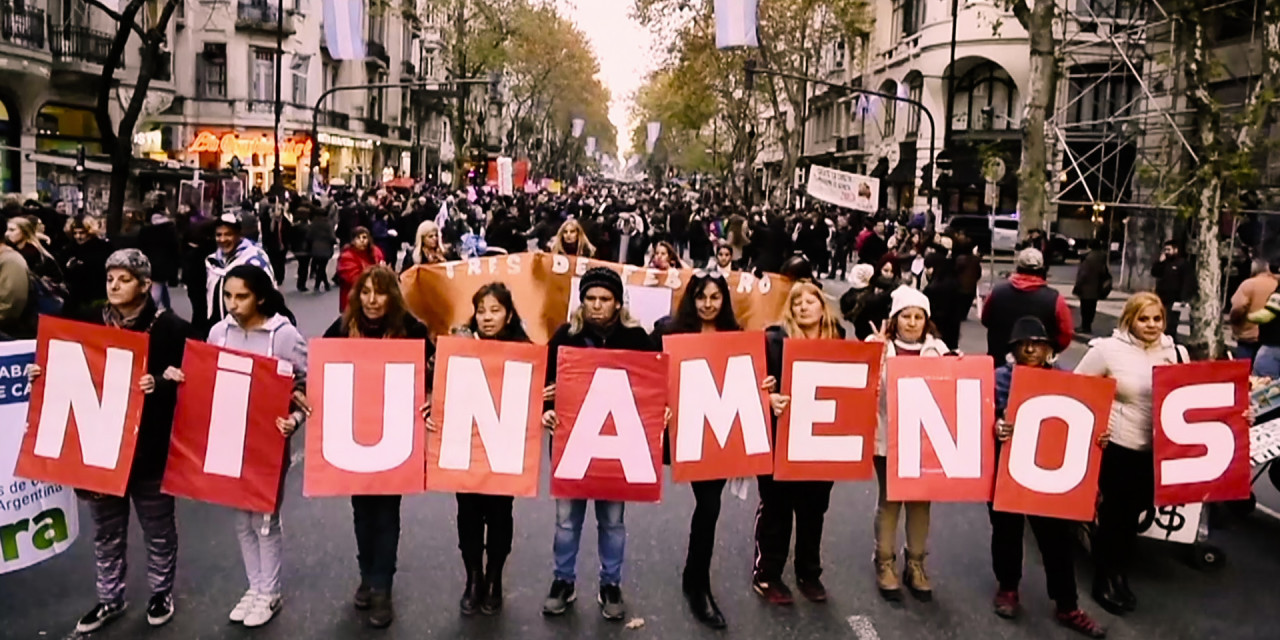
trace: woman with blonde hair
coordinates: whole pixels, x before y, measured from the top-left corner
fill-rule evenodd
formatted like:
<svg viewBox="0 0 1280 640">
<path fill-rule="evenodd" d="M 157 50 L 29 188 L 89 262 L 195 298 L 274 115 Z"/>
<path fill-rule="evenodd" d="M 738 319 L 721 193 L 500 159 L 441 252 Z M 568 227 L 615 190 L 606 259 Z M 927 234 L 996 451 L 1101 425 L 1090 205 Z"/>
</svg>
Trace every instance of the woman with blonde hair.
<svg viewBox="0 0 1280 640">
<path fill-rule="evenodd" d="M 594 257 L 596 249 L 587 236 L 580 222 L 576 219 L 570 218 L 563 223 L 557 232 L 550 245 L 550 253 L 557 254 L 587 257 Z"/>
<path fill-rule="evenodd" d="M 753 590 L 772 605 L 791 605 L 795 599 L 782 578 L 790 544 L 793 522 L 795 526 L 795 567 L 797 586 L 803 596 L 813 602 L 824 602 L 828 595 L 819 577 L 822 571 L 820 550 L 825 515 L 834 483 L 818 481 L 778 481 L 771 475 L 758 476 L 760 499 L 756 514 Z M 788 339 L 844 339 L 844 331 L 837 318 L 833 305 L 812 282 L 798 282 L 792 287 L 779 325 L 768 328 L 766 335 L 767 374 L 777 383 L 769 396 L 776 430 L 776 419 L 788 408 L 790 397 L 779 394 L 784 378 L 782 359 L 784 341 Z"/>
<path fill-rule="evenodd" d="M 917 600 L 928 602 L 932 597 L 932 590 L 924 565 L 925 549 L 929 532 L 931 502 L 900 502 L 887 500 L 887 464 L 888 394 L 881 393 L 873 464 L 877 476 L 879 489 L 874 524 L 875 549 L 873 559 L 877 587 L 882 597 L 890 601 L 901 601 L 901 585 L 896 566 L 896 542 L 900 515 L 905 509 L 905 568 L 902 581 Z M 867 340 L 885 343 L 885 358 L 914 356 L 935 357 L 947 355 L 949 351 L 931 318 L 931 305 L 928 297 L 919 290 L 903 285 L 892 291 L 889 317 Z M 882 367 L 882 388 L 887 385 L 887 367 Z"/>
<path fill-rule="evenodd" d="M 451 257 L 442 241 L 438 225 L 433 220 L 426 220 L 419 225 L 416 232 L 413 249 L 405 255 L 401 267 L 402 272 L 415 265 L 428 265 L 446 262 L 457 257 Z"/>
<path fill-rule="evenodd" d="M 21 253 L 27 263 L 29 269 L 38 276 L 60 282 L 62 281 L 62 274 L 55 259 L 45 246 L 45 241 L 38 231 L 36 223 L 30 218 L 23 216 L 17 216 L 7 220 L 5 232 L 5 240 L 12 247 Z"/>
<path fill-rule="evenodd" d="M 1091 340 L 1089 350 L 1074 370 L 1079 374 L 1109 377 L 1117 382 L 1107 430 L 1098 443 L 1104 447 L 1099 478 L 1100 504 L 1092 547 L 1095 565 L 1095 575 L 1092 596 L 1108 612 L 1120 615 L 1136 609 L 1136 599 L 1129 587 L 1127 577 L 1128 562 L 1138 530 L 1139 515 L 1154 502 L 1154 471 L 1152 449 L 1152 393 L 1153 367 L 1190 361 L 1189 354 L 1165 333 L 1165 307 L 1157 294 L 1141 291 L 1128 299 L 1113 336 Z"/>
</svg>

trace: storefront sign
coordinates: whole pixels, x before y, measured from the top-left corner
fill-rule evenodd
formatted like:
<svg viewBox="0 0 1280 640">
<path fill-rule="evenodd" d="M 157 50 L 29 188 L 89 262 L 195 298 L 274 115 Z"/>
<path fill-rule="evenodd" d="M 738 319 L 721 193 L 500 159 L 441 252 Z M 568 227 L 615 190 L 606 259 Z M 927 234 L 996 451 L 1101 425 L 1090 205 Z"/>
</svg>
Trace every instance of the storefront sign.
<svg viewBox="0 0 1280 640">
<path fill-rule="evenodd" d="M 163 146 L 163 133 L 159 130 L 152 130 L 154 131 L 139 132 L 134 135 L 134 145 L 137 153 L 144 154 L 160 153 L 164 151 Z"/>
<path fill-rule="evenodd" d="M 271 133 L 265 133 L 256 137 L 244 137 L 231 132 L 219 136 L 209 131 L 200 131 L 188 148 L 189 153 L 219 153 L 245 159 L 255 154 L 266 157 L 274 154 L 275 141 Z M 295 164 L 298 158 L 309 158 L 312 152 L 313 144 L 308 137 L 286 139 L 280 143 L 281 163 L 287 165 Z"/>
<path fill-rule="evenodd" d="M 348 137 L 328 134 L 322 132 L 317 135 L 317 140 L 321 145 L 325 145 L 349 148 L 372 149 L 375 145 L 374 140 L 362 139 L 356 139 Z"/>
</svg>

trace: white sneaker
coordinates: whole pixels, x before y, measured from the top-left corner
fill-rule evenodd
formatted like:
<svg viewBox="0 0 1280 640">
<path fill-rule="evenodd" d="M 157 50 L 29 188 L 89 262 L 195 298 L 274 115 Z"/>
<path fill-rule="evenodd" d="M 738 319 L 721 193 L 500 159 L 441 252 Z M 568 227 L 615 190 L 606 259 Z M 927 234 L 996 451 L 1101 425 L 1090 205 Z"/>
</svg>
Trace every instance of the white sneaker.
<svg viewBox="0 0 1280 640">
<path fill-rule="evenodd" d="M 248 589 L 238 603 L 229 614 L 229 621 L 234 622 L 241 623 L 245 621 L 248 614 L 253 607 L 258 598 L 258 593 L 252 589 Z"/>
<path fill-rule="evenodd" d="M 259 595 L 254 602 L 243 622 L 245 627 L 259 627 L 267 624 L 282 607 L 282 597 L 279 595 L 270 596 L 266 595 Z"/>
</svg>

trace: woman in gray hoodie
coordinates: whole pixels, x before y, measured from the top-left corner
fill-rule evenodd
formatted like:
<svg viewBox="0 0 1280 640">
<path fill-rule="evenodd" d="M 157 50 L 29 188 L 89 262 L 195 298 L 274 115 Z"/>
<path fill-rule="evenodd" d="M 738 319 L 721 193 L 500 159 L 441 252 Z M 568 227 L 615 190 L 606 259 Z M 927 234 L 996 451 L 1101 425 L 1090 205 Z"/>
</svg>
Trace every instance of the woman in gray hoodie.
<svg viewBox="0 0 1280 640">
<path fill-rule="evenodd" d="M 307 342 L 288 319 L 283 298 L 269 274 L 254 265 L 241 265 L 231 269 L 225 276 L 222 296 L 227 315 L 210 330 L 207 342 L 217 346 L 273 357 L 291 365 L 294 381 L 294 399 L 290 415 L 276 418 L 276 425 L 284 438 L 289 438 L 304 422 L 309 410 L 305 395 L 307 356 Z M 260 513 L 238 510 L 235 515 L 236 529 L 250 587 L 230 614 L 229 619 L 249 627 L 259 627 L 270 621 L 282 606 L 280 583 L 283 541 L 278 508 L 276 513 Z M 285 447 L 285 467 L 280 480 L 281 490 L 288 470 L 289 448 Z"/>
</svg>

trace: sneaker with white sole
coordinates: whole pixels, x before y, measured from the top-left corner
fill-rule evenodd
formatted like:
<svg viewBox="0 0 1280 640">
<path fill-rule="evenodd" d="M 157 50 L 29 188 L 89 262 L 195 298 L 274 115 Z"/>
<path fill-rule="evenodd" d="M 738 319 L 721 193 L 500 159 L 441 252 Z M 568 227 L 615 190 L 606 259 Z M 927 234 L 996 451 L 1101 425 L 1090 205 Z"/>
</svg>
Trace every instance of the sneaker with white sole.
<svg viewBox="0 0 1280 640">
<path fill-rule="evenodd" d="M 259 627 L 267 624 L 282 607 L 282 596 L 278 595 L 270 595 L 260 594 L 249 611 L 243 622 L 245 627 Z"/>
<path fill-rule="evenodd" d="M 229 620 L 232 622 L 243 623 L 258 598 L 258 593 L 252 589 L 248 589 L 238 603 L 229 614 Z"/>
<path fill-rule="evenodd" d="M 163 626 L 172 619 L 174 612 L 174 602 L 170 592 L 163 592 L 152 595 L 146 610 L 148 624 L 153 627 Z"/>
<path fill-rule="evenodd" d="M 77 621 L 76 632 L 81 634 L 90 633 L 99 629 L 123 615 L 128 606 L 124 601 L 113 603 L 99 603 L 89 612 Z"/>
</svg>

